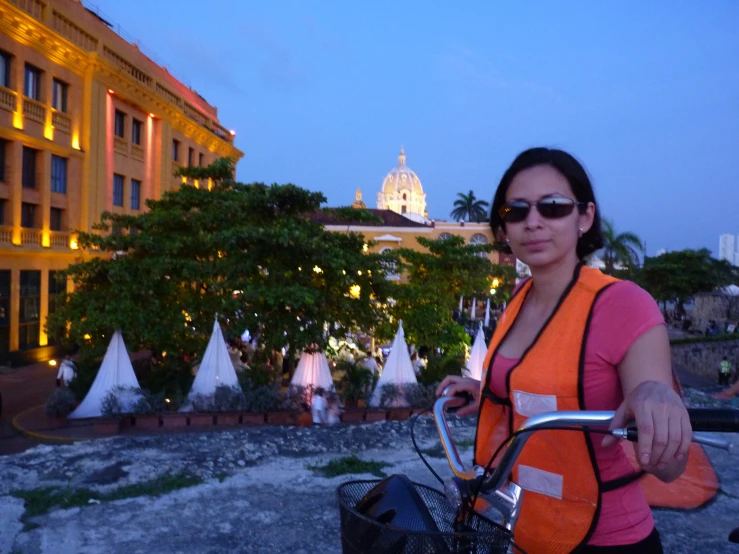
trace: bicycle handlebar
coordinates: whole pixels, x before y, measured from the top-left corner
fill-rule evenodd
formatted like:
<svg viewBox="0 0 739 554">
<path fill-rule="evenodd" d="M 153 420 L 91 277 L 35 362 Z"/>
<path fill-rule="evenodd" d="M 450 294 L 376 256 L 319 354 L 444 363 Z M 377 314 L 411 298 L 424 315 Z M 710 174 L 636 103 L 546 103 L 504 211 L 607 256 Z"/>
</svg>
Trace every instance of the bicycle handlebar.
<svg viewBox="0 0 739 554">
<path fill-rule="evenodd" d="M 609 427 L 615 414 L 613 411 L 566 411 L 540 414 L 527 419 L 510 442 L 493 473 L 483 483 L 481 491 L 497 490 L 505 483 L 513 469 L 516 461 L 528 438 L 537 430 L 570 427 Z M 739 409 L 716 409 L 690 408 L 688 412 L 694 433 L 694 442 L 730 450 L 732 444 L 728 441 L 702 436 L 696 433 L 703 432 L 739 432 Z M 450 408 L 456 408 L 466 403 L 463 398 L 452 396 L 443 396 L 436 401 L 433 411 L 437 429 L 451 469 L 457 477 L 467 480 L 477 477 L 474 469 L 467 469 L 461 459 L 451 435 L 446 417 L 446 411 Z M 612 432 L 617 437 L 632 440 L 637 440 L 636 429 L 617 429 Z"/>
</svg>

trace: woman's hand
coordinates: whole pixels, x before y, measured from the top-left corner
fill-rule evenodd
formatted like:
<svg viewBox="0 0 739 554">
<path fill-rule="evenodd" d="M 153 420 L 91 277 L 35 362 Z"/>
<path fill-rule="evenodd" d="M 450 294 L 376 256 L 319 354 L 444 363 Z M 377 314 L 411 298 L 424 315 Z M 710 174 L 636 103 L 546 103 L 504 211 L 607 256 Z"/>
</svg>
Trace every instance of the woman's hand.
<svg viewBox="0 0 739 554">
<path fill-rule="evenodd" d="M 669 386 L 664 383 L 655 381 L 644 381 L 634 388 L 618 409 L 609 429 L 622 428 L 634 420 L 638 431 L 637 459 L 642 468 L 666 482 L 672 481 L 681 475 L 686 466 L 689 448 L 692 440 L 692 430 L 687 411 L 679 395 Z M 603 446 L 614 445 L 618 439 L 607 435 L 602 442 Z"/>
<path fill-rule="evenodd" d="M 458 376 L 447 376 L 439 385 L 436 392 L 436 396 L 439 397 L 443 395 L 446 388 L 449 387 L 446 396 L 452 396 L 457 393 L 464 392 L 469 394 L 474 400 L 456 412 L 458 416 L 463 416 L 476 414 L 479 406 L 480 396 L 480 381 L 470 378 Z"/>
</svg>

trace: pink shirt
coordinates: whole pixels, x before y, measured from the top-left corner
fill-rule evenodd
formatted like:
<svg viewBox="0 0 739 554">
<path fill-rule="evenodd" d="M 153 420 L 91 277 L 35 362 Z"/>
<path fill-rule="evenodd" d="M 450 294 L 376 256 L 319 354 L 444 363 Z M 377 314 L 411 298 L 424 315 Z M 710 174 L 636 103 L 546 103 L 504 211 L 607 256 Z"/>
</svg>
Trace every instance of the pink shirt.
<svg viewBox="0 0 739 554">
<path fill-rule="evenodd" d="M 655 300 L 643 289 L 630 281 L 620 281 L 609 287 L 598 298 L 595 305 L 585 349 L 584 374 L 584 397 L 586 410 L 616 410 L 623 400 L 623 396 L 617 368 L 634 342 L 649 329 L 665 323 Z M 621 488 L 603 493 L 601 509 L 596 528 L 589 541 L 590 545 L 611 546 L 635 543 L 647 537 L 654 527 L 654 521 L 640 484 L 636 482 Z M 593 442 L 596 460 L 603 482 L 621 477 L 634 471 L 619 445 L 604 449 L 595 435 Z M 499 396 L 506 397 L 506 376 L 518 360 L 509 359 L 497 354 L 492 367 L 491 386 L 494 393 Z"/>
</svg>

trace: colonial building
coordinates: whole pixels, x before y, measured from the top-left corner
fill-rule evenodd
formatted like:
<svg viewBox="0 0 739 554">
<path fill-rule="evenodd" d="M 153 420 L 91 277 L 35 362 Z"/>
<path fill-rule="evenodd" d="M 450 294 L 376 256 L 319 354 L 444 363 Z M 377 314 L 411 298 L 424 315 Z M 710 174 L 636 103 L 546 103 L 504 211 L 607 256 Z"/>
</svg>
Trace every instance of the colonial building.
<svg viewBox="0 0 739 554">
<path fill-rule="evenodd" d="M 44 326 L 47 315 L 54 309 L 54 299 L 65 286 L 56 280 L 56 274 L 78 258 L 76 230 L 90 231 L 104 210 L 133 215 L 145 209 L 145 200 L 160 198 L 163 192 L 180 186 L 173 172 L 182 165 L 203 166 L 224 155 L 239 160 L 243 155 L 234 145 L 234 134 L 219 123 L 217 109 L 112 30 L 110 24 L 75 0 L 0 0 L 0 361 L 44 359 L 51 350 Z"/>
</svg>

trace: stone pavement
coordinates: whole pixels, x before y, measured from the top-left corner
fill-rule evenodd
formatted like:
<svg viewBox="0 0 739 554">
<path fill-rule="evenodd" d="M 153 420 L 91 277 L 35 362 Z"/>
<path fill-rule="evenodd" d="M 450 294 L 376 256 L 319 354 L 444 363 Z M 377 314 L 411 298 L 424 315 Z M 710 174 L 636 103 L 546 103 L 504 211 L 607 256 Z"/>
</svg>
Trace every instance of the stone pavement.
<svg viewBox="0 0 739 554">
<path fill-rule="evenodd" d="M 0 458 L 0 550 L 0 554 L 61 554 L 82 552 L 141 553 L 155 552 L 201 553 L 234 552 L 285 554 L 340 553 L 338 511 L 334 495 L 336 487 L 346 480 L 375 477 L 368 475 L 347 475 L 331 478 L 318 477 L 308 466 L 353 453 L 364 459 L 388 462 L 387 473 L 406 473 L 415 481 L 439 487 L 411 447 L 408 422 L 386 422 L 357 426 L 343 425 L 330 428 L 258 427 L 216 432 L 150 436 L 125 436 L 64 446 L 39 446 L 24 453 Z M 739 525 L 739 465 L 730 454 L 713 449 L 709 454 L 721 478 L 722 492 L 712 504 L 695 512 L 658 511 L 655 515 L 667 552 L 713 554 L 739 552 L 739 546 L 726 542 L 729 531 Z M 111 492 L 133 484 L 150 483 L 167 475 L 183 473 L 200 476 L 205 482 L 153 498 L 143 496 L 53 511 L 21 523 L 24 502 L 7 494 L 14 490 L 34 490 L 50 486 Z M 431 451 L 429 461 L 443 477 L 450 474 L 446 461 L 438 456 L 438 437 L 428 417 L 416 424 L 420 447 Z M 452 420 L 454 437 L 468 445 L 474 434 L 474 419 Z M 710 397 L 697 391 L 688 391 L 693 405 L 712 405 Z M 464 458 L 472 456 L 470 446 L 462 448 Z M 728 435 L 735 444 L 739 443 L 739 435 Z"/>
</svg>

